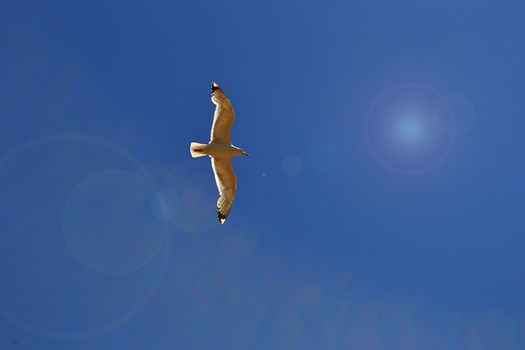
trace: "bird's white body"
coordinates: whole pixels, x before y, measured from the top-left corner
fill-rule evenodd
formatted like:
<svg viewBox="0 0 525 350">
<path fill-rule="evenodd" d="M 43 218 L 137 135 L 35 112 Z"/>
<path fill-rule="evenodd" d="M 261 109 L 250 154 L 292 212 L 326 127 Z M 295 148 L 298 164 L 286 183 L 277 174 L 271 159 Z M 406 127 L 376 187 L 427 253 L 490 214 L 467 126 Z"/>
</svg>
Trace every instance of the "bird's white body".
<svg viewBox="0 0 525 350">
<path fill-rule="evenodd" d="M 229 100 L 217 84 L 212 83 L 211 88 L 211 93 L 212 101 L 216 106 L 210 137 L 210 142 L 206 144 L 191 142 L 190 149 L 191 156 L 195 158 L 207 155 L 211 158 L 211 163 L 220 197 L 217 202 L 217 206 L 219 223 L 223 224 L 230 213 L 235 196 L 237 185 L 237 180 L 231 164 L 231 158 L 235 156 L 249 156 L 245 151 L 231 144 L 230 131 L 235 118 L 235 113 Z"/>
<path fill-rule="evenodd" d="M 241 149 L 232 145 L 227 144 L 223 144 L 213 143 L 203 144 L 192 142 L 190 147 L 190 151 L 193 158 L 207 155 L 211 157 L 218 158 L 229 158 L 235 156 L 241 156 L 246 155 Z"/>
</svg>

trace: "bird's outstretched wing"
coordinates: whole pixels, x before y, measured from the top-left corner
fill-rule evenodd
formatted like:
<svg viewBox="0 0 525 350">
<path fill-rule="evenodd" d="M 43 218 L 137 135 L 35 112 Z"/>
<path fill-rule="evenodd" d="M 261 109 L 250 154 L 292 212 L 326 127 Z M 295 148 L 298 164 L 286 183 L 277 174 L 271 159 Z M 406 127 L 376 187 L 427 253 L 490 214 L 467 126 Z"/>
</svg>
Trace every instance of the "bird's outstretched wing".
<svg viewBox="0 0 525 350">
<path fill-rule="evenodd" d="M 231 158 L 211 158 L 212 167 L 214 172 L 215 179 L 220 196 L 217 202 L 218 218 L 220 224 L 223 224 L 230 213 L 235 196 L 236 190 L 236 177 L 231 164 Z"/>
<path fill-rule="evenodd" d="M 215 82 L 211 84 L 211 100 L 216 106 L 214 114 L 214 118 L 211 130 L 210 141 L 212 143 L 227 144 L 231 144 L 230 131 L 235 118 L 235 114 L 232 106 L 228 98 Z"/>
</svg>

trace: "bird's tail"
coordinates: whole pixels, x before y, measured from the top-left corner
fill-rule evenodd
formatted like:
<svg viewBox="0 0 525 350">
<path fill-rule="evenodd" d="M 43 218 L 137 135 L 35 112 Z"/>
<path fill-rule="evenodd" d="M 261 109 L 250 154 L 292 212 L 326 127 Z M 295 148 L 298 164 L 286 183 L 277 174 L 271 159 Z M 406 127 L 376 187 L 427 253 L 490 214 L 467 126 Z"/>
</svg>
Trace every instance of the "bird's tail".
<svg viewBox="0 0 525 350">
<path fill-rule="evenodd" d="M 203 144 L 194 142 L 191 142 L 190 147 L 190 152 L 192 157 L 194 158 L 201 157 L 206 155 L 207 154 L 203 152 L 204 150 L 207 146 L 207 144 Z"/>
</svg>

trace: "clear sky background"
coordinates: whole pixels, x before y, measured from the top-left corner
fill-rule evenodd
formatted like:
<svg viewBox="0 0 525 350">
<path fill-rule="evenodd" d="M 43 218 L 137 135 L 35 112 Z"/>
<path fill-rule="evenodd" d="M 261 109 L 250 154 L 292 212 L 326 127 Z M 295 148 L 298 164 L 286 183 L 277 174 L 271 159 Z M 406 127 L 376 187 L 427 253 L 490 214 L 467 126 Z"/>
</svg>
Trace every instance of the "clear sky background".
<svg viewBox="0 0 525 350">
<path fill-rule="evenodd" d="M 187 1 L 3 1 L 0 5 L 0 349 L 387 349 L 464 350 L 525 348 L 525 267 L 523 92 L 525 73 L 525 5 L 520 1 Z M 253 157 L 232 160 L 238 179 L 238 193 L 232 212 L 224 227 L 215 223 L 216 190 L 208 158 L 190 159 L 189 142 L 207 142 L 214 109 L 208 94 L 210 81 L 217 81 L 231 98 L 237 113 L 231 140 Z"/>
</svg>

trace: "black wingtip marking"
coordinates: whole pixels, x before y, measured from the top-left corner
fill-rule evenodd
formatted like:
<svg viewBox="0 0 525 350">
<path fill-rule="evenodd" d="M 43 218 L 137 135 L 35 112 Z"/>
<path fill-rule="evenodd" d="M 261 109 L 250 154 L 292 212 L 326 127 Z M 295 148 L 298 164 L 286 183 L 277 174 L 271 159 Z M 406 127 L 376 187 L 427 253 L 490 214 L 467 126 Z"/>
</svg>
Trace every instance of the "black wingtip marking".
<svg viewBox="0 0 525 350">
<path fill-rule="evenodd" d="M 219 211 L 218 214 L 218 221 L 221 225 L 225 223 L 224 222 L 226 221 L 226 216 L 222 215 Z"/>
</svg>

